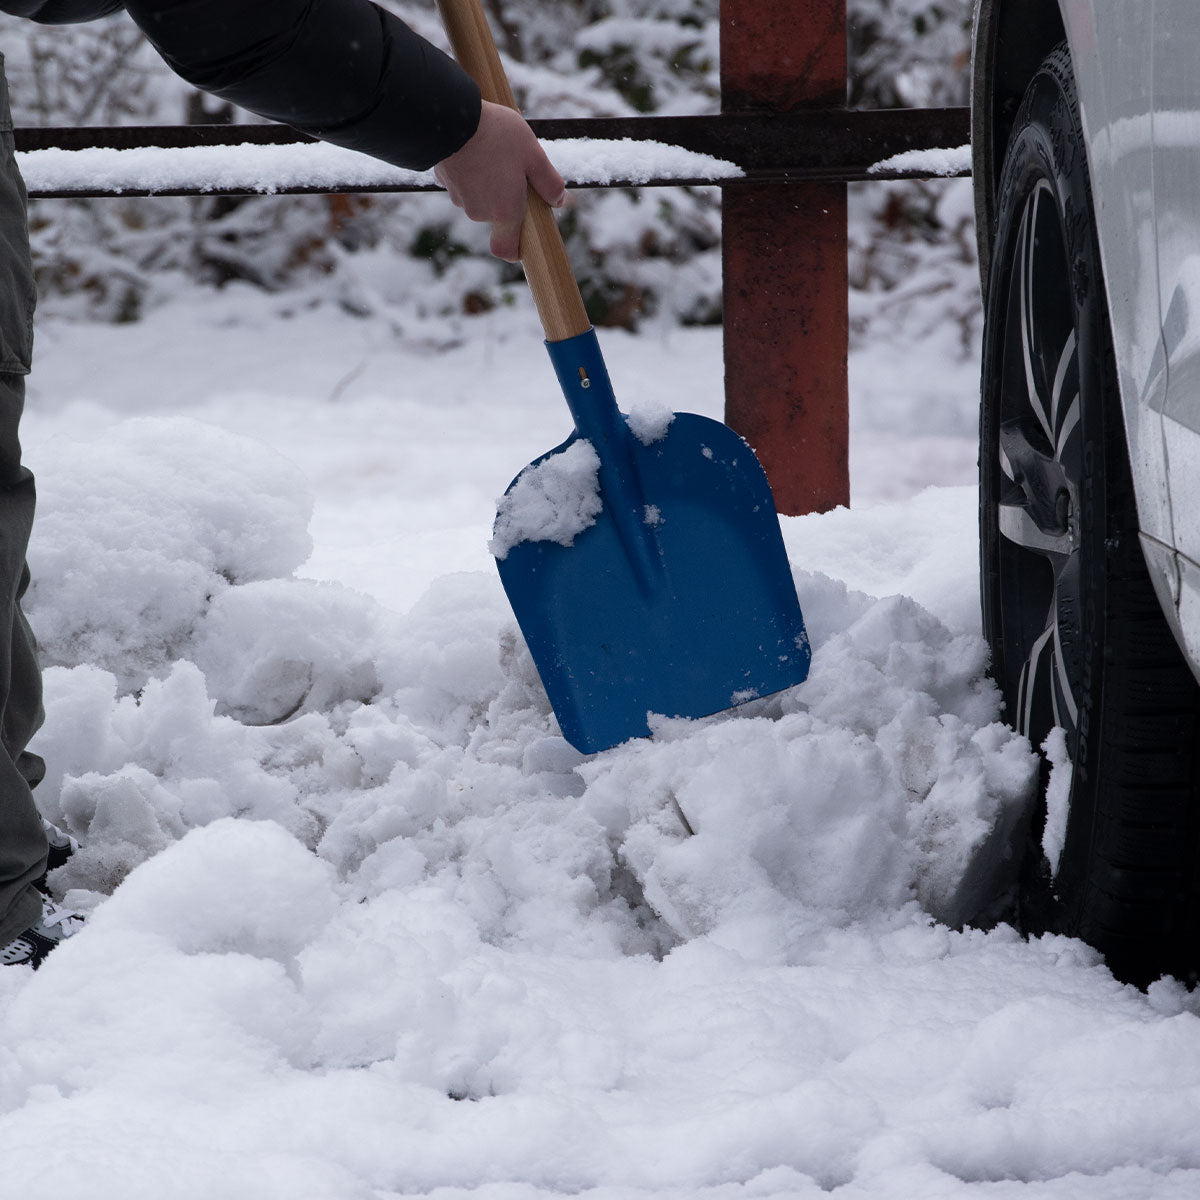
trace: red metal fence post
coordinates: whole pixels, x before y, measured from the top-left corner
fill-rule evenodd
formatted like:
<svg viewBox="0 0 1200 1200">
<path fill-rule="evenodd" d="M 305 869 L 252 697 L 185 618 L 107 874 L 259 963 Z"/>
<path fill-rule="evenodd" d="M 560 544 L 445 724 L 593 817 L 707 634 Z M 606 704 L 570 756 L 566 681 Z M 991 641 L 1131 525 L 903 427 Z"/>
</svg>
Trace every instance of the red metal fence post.
<svg viewBox="0 0 1200 1200">
<path fill-rule="evenodd" d="M 724 322 L 727 422 L 754 447 L 768 474 L 780 513 L 822 512 L 849 502 L 847 350 L 848 333 L 846 187 L 840 183 L 760 183 L 726 185 L 723 194 Z M 846 99 L 846 0 L 720 0 L 722 111 L 790 111 L 807 107 L 844 107 Z"/>
</svg>

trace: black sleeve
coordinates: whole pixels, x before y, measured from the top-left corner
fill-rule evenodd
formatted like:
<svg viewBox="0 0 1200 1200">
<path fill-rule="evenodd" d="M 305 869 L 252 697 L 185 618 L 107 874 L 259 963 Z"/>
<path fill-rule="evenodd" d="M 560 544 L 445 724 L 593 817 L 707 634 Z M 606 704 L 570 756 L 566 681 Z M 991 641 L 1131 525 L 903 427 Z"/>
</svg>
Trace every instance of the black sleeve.
<svg viewBox="0 0 1200 1200">
<path fill-rule="evenodd" d="M 475 83 L 448 57 L 396 18 L 366 0 L 0 0 L 0 10 L 44 23 L 64 24 L 93 19 L 125 8 L 173 70 L 195 86 L 260 115 L 399 166 L 426 169 L 463 146 L 478 126 L 481 99 Z"/>
<path fill-rule="evenodd" d="M 124 0 L 0 0 L 0 10 L 13 15 L 30 18 L 41 23 L 50 24 L 67 24 L 88 21 L 119 11 L 124 5 Z"/>
<path fill-rule="evenodd" d="M 265 117 L 400 166 L 424 170 L 460 148 L 477 129 L 481 97 L 475 84 L 457 64 L 395 17 L 364 0 L 125 0 L 125 8 L 170 66 L 191 84 Z M 46 0 L 67 5 L 72 0 Z"/>
</svg>

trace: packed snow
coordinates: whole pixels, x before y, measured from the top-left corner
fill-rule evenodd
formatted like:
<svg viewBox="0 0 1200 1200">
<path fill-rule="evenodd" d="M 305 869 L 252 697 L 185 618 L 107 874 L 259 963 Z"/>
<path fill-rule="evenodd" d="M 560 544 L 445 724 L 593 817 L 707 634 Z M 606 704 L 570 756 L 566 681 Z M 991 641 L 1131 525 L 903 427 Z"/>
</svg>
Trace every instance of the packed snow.
<svg viewBox="0 0 1200 1200">
<path fill-rule="evenodd" d="M 1025 942 L 1003 919 L 1013 839 L 1028 806 L 1037 757 L 1004 723 L 979 630 L 972 423 L 977 366 L 926 341 L 875 345 L 852 356 L 852 508 L 781 522 L 815 653 L 804 685 L 703 721 L 661 721 L 653 737 L 585 758 L 561 738 L 487 552 L 496 500 L 519 468 L 562 441 L 570 423 L 527 305 L 462 320 L 436 351 L 383 318 L 301 308 L 233 287 L 176 300 L 135 325 L 99 327 L 43 316 L 24 439 L 42 497 L 28 609 L 47 659 L 47 723 L 36 744 L 50 766 L 38 802 L 84 844 L 51 882 L 90 921 L 39 970 L 0 970 L 0 1194 L 86 1200 L 381 1200 L 417 1196 L 518 1200 L 549 1196 L 743 1198 L 1026 1197 L 1171 1200 L 1200 1193 L 1200 1001 L 1168 979 L 1142 993 L 1117 984 L 1087 946 L 1056 936 Z M 721 414 L 720 331 L 664 327 L 600 335 L 618 399 Z"/>
</svg>

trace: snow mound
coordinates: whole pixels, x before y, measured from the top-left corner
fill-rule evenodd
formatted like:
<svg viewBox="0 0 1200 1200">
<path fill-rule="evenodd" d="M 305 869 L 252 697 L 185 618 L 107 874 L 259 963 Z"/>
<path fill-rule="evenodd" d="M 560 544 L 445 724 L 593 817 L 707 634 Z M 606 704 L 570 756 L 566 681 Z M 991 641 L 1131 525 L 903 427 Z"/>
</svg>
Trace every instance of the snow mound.
<svg viewBox="0 0 1200 1200">
<path fill-rule="evenodd" d="M 127 420 L 90 442 L 60 441 L 39 473 L 39 518 L 29 556 L 34 579 L 25 604 L 46 664 L 86 662 L 105 667 L 118 676 L 123 690 L 132 691 L 187 652 L 198 621 L 212 599 L 232 585 L 287 575 L 309 557 L 311 498 L 301 473 L 266 446 L 187 418 Z"/>
<path fill-rule="evenodd" d="M 794 935 L 822 926 L 847 924 L 918 897 L 927 910 L 952 925 L 962 925 L 1005 887 L 1009 844 L 1026 811 L 1036 763 L 1026 744 L 998 721 L 998 697 L 983 675 L 986 655 L 977 637 L 955 637 L 912 601 L 894 598 L 867 604 L 861 615 L 817 649 L 808 682 L 786 693 L 703 722 L 663 722 L 654 741 L 628 744 L 619 755 L 601 756 L 581 770 L 597 798 L 633 797 L 622 852 L 641 878 L 649 901 L 679 938 L 716 933 L 727 926 L 743 939 L 749 928 L 783 952 Z M 830 581 L 809 576 L 801 588 L 806 600 L 842 590 Z"/>
<path fill-rule="evenodd" d="M 403 619 L 348 588 L 286 577 L 304 555 L 306 499 L 291 470 L 250 443 L 188 421 L 130 421 L 48 474 L 32 619 L 56 666 L 47 672 L 48 722 L 37 745 L 51 765 L 39 802 L 85 844 L 54 882 L 93 907 L 134 869 L 192 831 L 231 816 L 274 822 L 326 861 L 363 901 L 414 888 L 431 890 L 462 913 L 481 940 L 570 953 L 657 953 L 700 935 L 786 957 L 808 932 L 899 910 L 915 899 L 940 920 L 961 926 L 1005 888 L 1009 846 L 1025 812 L 1035 761 L 1026 743 L 1002 725 L 980 638 L 953 634 L 911 599 L 871 599 L 819 574 L 800 579 L 806 608 L 823 634 L 805 685 L 704 721 L 662 721 L 655 735 L 585 761 L 562 738 L 495 578 L 471 574 L 446 577 Z M 592 448 L 579 443 L 542 464 L 541 474 L 573 455 L 594 475 Z"/>
</svg>

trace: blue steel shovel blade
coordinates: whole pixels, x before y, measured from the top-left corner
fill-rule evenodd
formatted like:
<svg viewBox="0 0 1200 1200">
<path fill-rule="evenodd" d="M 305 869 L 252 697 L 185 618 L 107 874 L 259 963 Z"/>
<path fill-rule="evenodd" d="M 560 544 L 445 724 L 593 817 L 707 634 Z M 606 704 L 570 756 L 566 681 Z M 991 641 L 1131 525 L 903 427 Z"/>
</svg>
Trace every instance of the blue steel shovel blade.
<svg viewBox="0 0 1200 1200">
<path fill-rule="evenodd" d="M 808 672 L 810 649 L 770 490 L 763 470 L 747 444 L 725 425 L 693 414 L 675 414 L 664 438 L 649 445 L 630 439 L 648 545 L 660 566 L 651 585 L 629 551 L 629 533 L 614 516 L 608 495 L 598 519 L 566 546 L 546 541 L 521 541 L 498 564 L 501 578 L 565 738 L 587 754 L 648 734 L 651 713 L 696 719 L 803 682 Z"/>
</svg>

